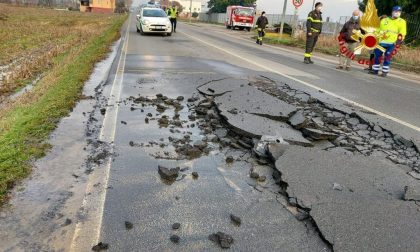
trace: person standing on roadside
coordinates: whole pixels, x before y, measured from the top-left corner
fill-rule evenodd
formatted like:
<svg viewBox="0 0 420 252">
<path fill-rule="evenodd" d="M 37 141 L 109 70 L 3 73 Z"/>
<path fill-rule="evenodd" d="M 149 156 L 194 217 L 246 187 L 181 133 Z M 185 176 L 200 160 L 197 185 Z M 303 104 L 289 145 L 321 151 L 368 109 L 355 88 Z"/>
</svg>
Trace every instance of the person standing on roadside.
<svg viewBox="0 0 420 252">
<path fill-rule="evenodd" d="M 382 77 L 386 77 L 389 72 L 390 68 L 392 53 L 396 45 L 400 45 L 404 39 L 407 33 L 407 28 L 406 21 L 399 16 L 401 16 L 402 8 L 399 6 L 394 6 L 392 13 L 392 17 L 385 18 L 381 20 L 380 27 L 377 32 L 385 34 L 384 38 L 380 41 L 379 45 L 386 49 L 385 54 L 377 48 L 374 50 L 375 56 L 374 63 L 372 67 L 373 69 L 368 73 L 372 74 L 377 75 L 381 67 L 381 61 L 383 61 L 382 68 Z"/>
<path fill-rule="evenodd" d="M 367 70 L 369 71 L 373 70 L 374 58 L 375 57 L 374 50 L 369 50 L 370 57 L 369 62 L 369 66 L 363 70 Z M 380 20 L 381 20 L 388 17 L 387 15 L 382 15 L 380 18 L 379 16 Z"/>
<path fill-rule="evenodd" d="M 315 10 L 311 11 L 308 15 L 307 22 L 306 27 L 307 25 L 306 47 L 305 53 L 304 56 L 304 63 L 307 64 L 311 64 L 315 63 L 311 60 L 313 50 L 315 46 L 319 36 L 321 34 L 322 30 L 322 12 L 321 12 L 323 5 L 320 1 L 315 4 Z"/>
<path fill-rule="evenodd" d="M 360 16 L 360 12 L 359 10 L 355 10 L 352 15 L 352 16 L 349 21 L 346 22 L 340 32 L 341 39 L 343 39 L 345 43 L 344 45 L 346 49 L 347 47 L 348 52 L 352 52 L 353 53 L 357 44 L 358 44 L 356 40 L 355 40 L 351 37 L 353 34 L 353 30 L 360 30 L 360 24 L 359 20 Z M 340 53 L 339 60 L 339 64 L 336 69 L 344 69 L 348 71 L 350 70 L 351 62 L 353 60 L 342 53 Z"/>
<path fill-rule="evenodd" d="M 256 25 L 257 25 L 258 35 L 256 43 L 262 45 L 262 41 L 265 34 L 265 29 L 268 24 L 268 20 L 266 16 L 265 15 L 265 11 L 263 11 L 261 15 L 257 20 Z"/>
<path fill-rule="evenodd" d="M 172 5 L 172 7 L 169 7 L 167 10 L 167 15 L 168 15 L 172 25 L 172 32 L 176 33 L 177 19 L 177 17 L 178 13 L 175 5 Z"/>
</svg>

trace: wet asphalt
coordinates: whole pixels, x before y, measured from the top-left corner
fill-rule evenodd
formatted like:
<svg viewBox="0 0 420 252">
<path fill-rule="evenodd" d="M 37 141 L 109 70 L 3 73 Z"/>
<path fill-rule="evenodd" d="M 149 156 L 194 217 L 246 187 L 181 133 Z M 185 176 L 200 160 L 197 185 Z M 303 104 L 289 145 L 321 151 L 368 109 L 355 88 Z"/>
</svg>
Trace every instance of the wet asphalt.
<svg viewBox="0 0 420 252">
<path fill-rule="evenodd" d="M 111 251 L 216 251 L 220 249 L 218 245 L 208 239 L 208 235 L 221 231 L 233 236 L 234 242 L 232 249 L 236 251 L 274 251 L 278 250 L 297 251 L 328 251 L 328 247 L 314 230 L 291 214 L 279 200 L 279 189 L 271 177 L 273 171 L 271 167 L 250 164 L 250 152 L 243 150 L 214 150 L 207 156 L 192 160 L 170 160 L 154 157 L 163 155 L 164 151 L 173 152 L 171 147 L 147 146 L 153 141 L 170 145 L 168 137 L 181 137 L 188 131 L 194 141 L 203 137 L 197 128 L 183 128 L 180 133 L 171 133 L 170 128 L 160 128 L 156 120 L 144 121 L 148 113 L 152 113 L 154 119 L 159 114 L 154 106 L 129 103 L 128 98 L 142 96 L 153 98 L 159 93 L 172 98 L 183 96 L 187 99 L 192 96 L 198 86 L 209 81 L 227 77 L 244 78 L 257 74 L 257 72 L 232 65 L 219 60 L 224 56 L 178 33 L 169 38 L 156 35 L 141 36 L 137 34 L 133 22 L 130 31 L 114 145 L 115 156 L 111 165 L 99 240 L 108 243 Z M 188 167 L 184 177 L 172 184 L 165 183 L 159 176 L 157 170 L 159 164 L 168 167 Z M 263 191 L 254 189 L 256 181 L 248 177 L 251 167 L 258 169 L 269 178 L 263 185 Z M 242 218 L 242 224 L 239 228 L 230 221 L 230 213 Z M 184 100 L 185 108 L 179 112 L 181 120 L 188 121 L 188 109 Z M 176 245 L 168 239 L 174 234 L 180 236 L 180 242 Z M 227 165 L 225 159 L 228 154 L 239 160 Z M 181 223 L 180 229 L 175 231 L 171 227 L 173 223 Z M 126 221 L 133 223 L 133 229 L 127 230 L 125 226 Z M 198 172 L 199 177 L 196 181 L 190 174 L 194 171 Z M 175 111 L 167 110 L 164 114 L 172 117 Z M 130 146 L 130 141 L 144 146 Z"/>
</svg>

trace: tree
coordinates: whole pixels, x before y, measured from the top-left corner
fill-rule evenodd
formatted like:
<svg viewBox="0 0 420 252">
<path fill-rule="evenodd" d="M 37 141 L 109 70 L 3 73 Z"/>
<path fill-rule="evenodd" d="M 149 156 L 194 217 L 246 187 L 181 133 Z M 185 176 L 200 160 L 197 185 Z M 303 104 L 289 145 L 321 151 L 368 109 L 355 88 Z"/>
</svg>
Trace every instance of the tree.
<svg viewBox="0 0 420 252">
<path fill-rule="evenodd" d="M 212 13 L 222 13 L 226 12 L 226 7 L 230 5 L 239 5 L 247 7 L 251 7 L 255 4 L 256 0 L 209 0 L 208 3 L 208 7 L 210 8 L 209 12 Z"/>
<path fill-rule="evenodd" d="M 420 5 L 417 4 L 416 1 L 410 0 L 375 0 L 375 4 L 378 10 L 378 15 L 391 15 L 392 9 L 394 6 L 398 5 L 402 7 L 403 8 L 403 12 L 416 15 L 420 15 Z M 359 0 L 358 3 L 359 4 L 359 8 L 361 11 L 365 11 L 367 0 Z"/>
<path fill-rule="evenodd" d="M 175 5 L 178 12 L 181 13 L 183 12 L 184 8 L 178 1 L 162 0 L 160 1 L 160 5 L 163 7 L 167 7 L 166 8 L 173 6 L 171 5 Z M 189 6 L 188 7 L 189 9 Z"/>
</svg>

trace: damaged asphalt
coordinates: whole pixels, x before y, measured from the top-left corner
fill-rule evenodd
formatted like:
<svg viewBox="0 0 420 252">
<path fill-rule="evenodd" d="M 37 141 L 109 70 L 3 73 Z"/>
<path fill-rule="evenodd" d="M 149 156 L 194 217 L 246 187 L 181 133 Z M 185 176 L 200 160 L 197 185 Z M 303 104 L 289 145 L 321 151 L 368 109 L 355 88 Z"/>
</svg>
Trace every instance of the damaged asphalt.
<svg viewBox="0 0 420 252">
<path fill-rule="evenodd" d="M 287 79 L 269 73 L 252 70 L 220 61 L 225 55 L 211 50 L 203 52 L 202 45 L 183 37 L 137 36 L 133 25 L 130 29 L 121 93 L 116 105 L 117 111 L 114 142 L 99 141 L 103 122 L 109 111 L 108 101 L 113 74 L 105 81 L 93 81 L 84 92 L 86 97 L 59 128 L 55 144 L 57 148 L 39 163 L 52 169 L 36 174 L 45 185 L 54 185 L 53 189 L 38 184 L 20 193 L 11 206 L 22 207 L 37 203 L 30 195 L 39 195 L 41 201 L 46 202 L 33 211 L 30 222 L 20 218 L 28 210 L 12 211 L 0 216 L 2 234 L 11 227 L 15 234 L 8 234 L 7 249 L 68 250 L 70 244 L 87 251 L 218 251 L 229 249 L 236 251 L 415 251 L 419 247 L 420 219 L 420 158 L 418 139 L 385 120 L 330 98 L 324 94 L 303 89 Z M 98 217 L 95 211 L 103 205 L 99 226 L 88 226 L 88 236 L 74 239 L 79 227 Z M 138 47 L 142 43 L 150 43 L 155 47 Z M 72 142 L 66 132 L 79 138 Z M 65 171 L 57 172 L 57 167 L 66 166 Z M 45 174 L 55 170 L 53 178 Z M 175 40 L 177 51 L 172 49 Z M 111 73 L 116 70 L 115 61 Z"/>
</svg>

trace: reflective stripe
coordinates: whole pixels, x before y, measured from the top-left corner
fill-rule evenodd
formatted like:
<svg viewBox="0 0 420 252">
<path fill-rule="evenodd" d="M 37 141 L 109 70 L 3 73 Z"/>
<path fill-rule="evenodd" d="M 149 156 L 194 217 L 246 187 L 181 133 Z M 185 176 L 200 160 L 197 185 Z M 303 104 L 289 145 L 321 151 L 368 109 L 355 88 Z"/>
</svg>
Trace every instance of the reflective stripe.
<svg viewBox="0 0 420 252">
<path fill-rule="evenodd" d="M 379 70 L 380 69 L 380 65 L 373 65 L 372 68 L 374 70 Z"/>
<path fill-rule="evenodd" d="M 383 69 L 389 69 L 391 67 L 387 66 L 383 66 Z"/>
<path fill-rule="evenodd" d="M 389 69 L 383 69 L 382 72 L 387 73 L 389 72 Z"/>
<path fill-rule="evenodd" d="M 311 57 L 313 55 L 309 53 L 305 53 L 304 56 L 307 57 Z"/>
<path fill-rule="evenodd" d="M 308 17 L 307 20 L 308 20 L 315 23 L 322 23 L 322 21 L 320 20 L 316 20 L 311 17 Z"/>
<path fill-rule="evenodd" d="M 262 31 L 262 28 L 259 28 L 256 30 L 261 31 Z"/>
<path fill-rule="evenodd" d="M 319 30 L 312 28 L 311 29 L 311 30 L 317 32 L 321 32 Z"/>
</svg>

